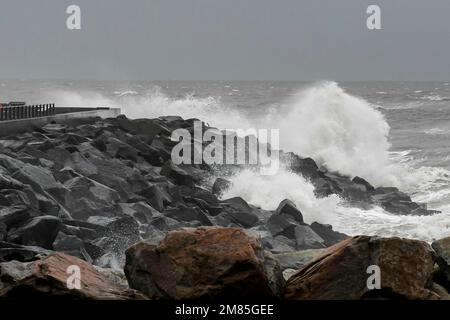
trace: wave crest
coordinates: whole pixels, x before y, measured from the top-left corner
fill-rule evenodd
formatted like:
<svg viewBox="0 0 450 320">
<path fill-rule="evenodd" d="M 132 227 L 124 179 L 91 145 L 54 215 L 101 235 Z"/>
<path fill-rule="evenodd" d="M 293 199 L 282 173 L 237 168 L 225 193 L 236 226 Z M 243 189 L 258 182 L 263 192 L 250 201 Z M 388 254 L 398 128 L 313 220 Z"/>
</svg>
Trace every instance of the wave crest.
<svg viewBox="0 0 450 320">
<path fill-rule="evenodd" d="M 335 82 L 323 82 L 301 91 L 288 105 L 288 112 L 280 117 L 280 133 L 283 147 L 300 155 L 311 157 L 331 170 L 351 176 L 357 175 L 363 177 L 376 185 L 397 183 L 396 179 L 392 172 L 392 165 L 389 160 L 389 146 L 388 137 L 390 128 L 383 115 L 377 108 L 361 98 L 355 97 L 347 93 Z"/>
</svg>

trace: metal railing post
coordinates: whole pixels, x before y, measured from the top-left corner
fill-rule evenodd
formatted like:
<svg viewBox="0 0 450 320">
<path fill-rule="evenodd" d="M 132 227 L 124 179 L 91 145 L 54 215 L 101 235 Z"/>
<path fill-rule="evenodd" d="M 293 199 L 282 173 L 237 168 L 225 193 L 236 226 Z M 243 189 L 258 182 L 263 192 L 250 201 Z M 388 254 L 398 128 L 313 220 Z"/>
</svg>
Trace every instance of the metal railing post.
<svg viewBox="0 0 450 320">
<path fill-rule="evenodd" d="M 8 104 L 0 105 L 0 121 L 17 120 L 30 118 L 51 116 L 56 114 L 55 104 L 47 104 L 29 105 L 17 103 Z"/>
</svg>

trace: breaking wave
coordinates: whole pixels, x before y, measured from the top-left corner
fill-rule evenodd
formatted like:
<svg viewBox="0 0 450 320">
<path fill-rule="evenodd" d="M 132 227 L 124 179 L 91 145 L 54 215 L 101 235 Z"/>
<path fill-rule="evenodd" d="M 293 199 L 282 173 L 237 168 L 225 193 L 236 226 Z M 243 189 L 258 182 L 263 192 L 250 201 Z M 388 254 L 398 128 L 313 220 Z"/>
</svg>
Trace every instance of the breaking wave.
<svg viewBox="0 0 450 320">
<path fill-rule="evenodd" d="M 382 113 L 365 100 L 353 96 L 347 93 L 334 82 L 325 82 L 317 84 L 298 93 L 287 105 L 285 113 L 276 119 L 280 126 L 280 134 L 282 141 L 282 145 L 286 150 L 293 151 L 300 155 L 311 157 L 329 169 L 347 175 L 364 177 L 372 183 L 377 185 L 386 184 L 398 184 L 388 153 L 390 146 L 388 141 L 389 127 Z"/>
<path fill-rule="evenodd" d="M 51 93 L 50 99 L 61 105 L 70 106 L 105 106 L 121 108 L 123 114 L 130 118 L 154 118 L 162 116 L 180 116 L 186 119 L 193 118 L 199 119 L 213 126 L 223 129 L 244 128 L 248 128 L 252 126 L 251 122 L 246 119 L 241 113 L 234 109 L 223 104 L 220 97 L 209 97 L 199 98 L 189 94 L 181 98 L 173 98 L 163 93 L 160 87 L 154 87 L 142 93 L 130 90 L 122 91 L 114 91 L 114 96 L 109 98 L 97 92 L 86 91 L 82 92 L 55 91 Z"/>
<path fill-rule="evenodd" d="M 393 215 L 378 207 L 367 210 L 346 206 L 344 202 L 336 195 L 332 195 L 325 198 L 317 198 L 314 193 L 314 187 L 304 178 L 285 169 L 281 169 L 277 175 L 269 176 L 260 175 L 258 171 L 244 170 L 229 179 L 233 185 L 222 195 L 223 199 L 239 196 L 248 202 L 267 210 L 275 210 L 280 202 L 284 199 L 291 199 L 301 211 L 306 223 L 318 222 L 332 225 L 334 229 L 349 235 L 374 235 L 387 237 L 392 236 L 419 239 L 430 242 L 440 238 L 450 233 L 450 215 L 443 213 L 430 216 L 399 216 Z"/>
<path fill-rule="evenodd" d="M 334 229 L 351 235 L 360 234 L 410 237 L 429 241 L 450 234 L 449 207 L 442 206 L 442 199 L 450 199 L 450 189 L 446 188 L 450 180 L 449 172 L 441 168 L 427 168 L 411 169 L 411 156 L 409 152 L 397 153 L 389 152 L 390 144 L 388 139 L 390 128 L 380 109 L 361 98 L 350 95 L 335 82 L 321 82 L 301 90 L 297 94 L 278 105 L 276 109 L 260 110 L 253 114 L 223 102 L 220 97 L 198 97 L 192 94 L 179 97 L 169 97 L 158 87 L 142 92 L 118 91 L 108 98 L 96 92 L 75 93 L 63 91 L 53 92 L 50 99 L 59 104 L 74 106 L 101 106 L 120 107 L 129 118 L 148 118 L 177 115 L 186 118 L 197 118 L 221 129 L 279 128 L 282 149 L 313 158 L 321 165 L 345 175 L 363 177 L 375 185 L 396 186 L 412 194 L 415 201 L 431 202 L 430 208 L 445 210 L 442 214 L 424 217 L 394 216 L 377 207 L 370 210 L 346 207 L 337 196 L 316 199 L 312 183 L 282 167 L 277 175 L 265 176 L 253 171 L 245 170 L 232 177 L 232 186 L 223 197 L 241 196 L 248 202 L 272 211 L 285 198 L 292 199 L 300 209 L 308 222 L 316 221 L 333 225 Z"/>
</svg>

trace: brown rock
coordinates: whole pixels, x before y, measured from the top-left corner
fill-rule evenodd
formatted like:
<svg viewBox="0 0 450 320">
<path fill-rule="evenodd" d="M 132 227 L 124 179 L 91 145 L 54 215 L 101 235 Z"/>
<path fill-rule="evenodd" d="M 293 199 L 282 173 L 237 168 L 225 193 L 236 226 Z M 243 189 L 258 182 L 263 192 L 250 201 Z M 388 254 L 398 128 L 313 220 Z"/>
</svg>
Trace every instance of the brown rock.
<svg viewBox="0 0 450 320">
<path fill-rule="evenodd" d="M 95 300 L 115 300 L 144 299 L 142 295 L 116 283 L 88 263 L 78 258 L 59 253 L 56 253 L 40 260 L 27 263 L 22 263 L 15 261 L 0 263 L 0 299 L 15 298 L 25 299 L 32 298 L 54 298 L 74 300 L 86 299 Z M 78 266 L 80 269 L 80 280 L 81 288 L 70 290 L 67 285 L 67 280 L 73 274 L 67 272 L 69 266 Z"/>
<path fill-rule="evenodd" d="M 157 298 L 181 299 L 210 298 L 239 298 L 274 297 L 278 295 L 283 284 L 282 275 L 278 264 L 270 255 L 266 255 L 257 239 L 246 234 L 243 230 L 238 228 L 202 227 L 195 229 L 185 229 L 170 232 L 158 246 L 145 242 L 140 242 L 127 250 L 125 271 L 130 287 L 141 291 L 150 297 Z"/>
<path fill-rule="evenodd" d="M 430 290 L 434 261 L 434 255 L 429 245 L 421 241 L 396 238 L 383 238 L 364 236 L 357 236 L 343 241 L 327 249 L 325 253 L 299 270 L 287 282 L 284 295 L 286 299 L 354 299 L 387 298 L 425 299 L 439 299 L 438 295 Z M 376 265 L 380 268 L 381 288 L 369 290 L 367 285 L 368 279 L 373 273 L 367 272 L 367 268 L 372 265 Z"/>
</svg>

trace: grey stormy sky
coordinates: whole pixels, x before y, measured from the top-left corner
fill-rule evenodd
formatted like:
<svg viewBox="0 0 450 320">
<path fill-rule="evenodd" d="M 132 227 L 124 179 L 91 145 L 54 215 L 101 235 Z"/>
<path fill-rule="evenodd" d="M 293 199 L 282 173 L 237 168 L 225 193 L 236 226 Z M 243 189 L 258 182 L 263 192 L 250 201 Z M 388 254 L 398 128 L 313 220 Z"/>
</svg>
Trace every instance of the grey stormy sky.
<svg viewBox="0 0 450 320">
<path fill-rule="evenodd" d="M 223 79 L 230 80 L 450 80 L 450 18 L 450 1 L 444 0 L 250 0 L 0 0 L 0 79 L 49 79 L 196 80 Z M 369 31 L 366 27 L 366 9 L 371 3 L 381 6 L 383 31 Z M 70 31 L 66 29 L 66 7 L 72 4 L 78 4 L 82 10 L 82 31 Z"/>
</svg>

